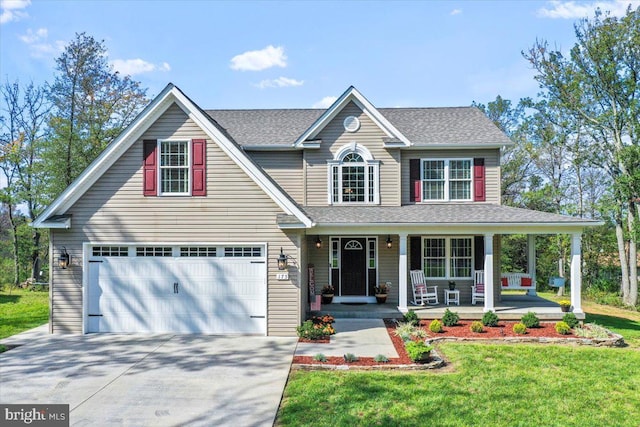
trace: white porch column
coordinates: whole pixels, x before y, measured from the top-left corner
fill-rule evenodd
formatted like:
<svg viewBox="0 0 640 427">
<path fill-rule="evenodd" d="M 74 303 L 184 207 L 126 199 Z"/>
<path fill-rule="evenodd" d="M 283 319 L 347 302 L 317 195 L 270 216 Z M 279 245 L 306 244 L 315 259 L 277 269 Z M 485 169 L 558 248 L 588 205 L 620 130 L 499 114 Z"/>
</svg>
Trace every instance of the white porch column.
<svg viewBox="0 0 640 427">
<path fill-rule="evenodd" d="M 528 264 L 528 272 L 531 276 L 534 288 L 527 291 L 527 295 L 536 295 L 536 258 L 535 235 L 531 234 L 527 234 L 527 242 L 528 254 L 527 258 Z"/>
<path fill-rule="evenodd" d="M 571 305 L 572 303 L 574 313 L 583 313 L 581 306 L 581 278 L 582 280 L 581 271 L 581 233 L 573 233 L 571 236 L 571 264 L 570 268 L 571 280 L 570 287 L 571 285 Z"/>
<path fill-rule="evenodd" d="M 494 233 L 484 235 L 485 252 L 484 265 L 484 272 L 485 276 L 484 280 L 485 284 L 484 290 L 484 312 L 494 311 L 494 272 L 493 268 L 494 264 L 493 251 L 493 241 Z"/>
<path fill-rule="evenodd" d="M 407 312 L 407 242 L 407 233 L 399 233 L 399 269 L 398 267 L 399 274 L 398 282 L 399 300 L 399 305 L 398 309 L 402 312 Z"/>
</svg>

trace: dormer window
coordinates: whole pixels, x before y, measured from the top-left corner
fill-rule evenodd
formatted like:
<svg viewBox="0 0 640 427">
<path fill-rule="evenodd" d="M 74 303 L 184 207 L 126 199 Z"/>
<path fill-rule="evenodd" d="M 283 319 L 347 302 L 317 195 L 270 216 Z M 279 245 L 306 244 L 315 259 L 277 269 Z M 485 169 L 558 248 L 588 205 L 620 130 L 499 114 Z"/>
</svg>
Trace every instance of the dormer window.
<svg viewBox="0 0 640 427">
<path fill-rule="evenodd" d="M 352 143 L 338 151 L 333 160 L 329 162 L 329 204 L 379 204 L 379 161 L 374 160 L 369 151 L 361 145 Z"/>
</svg>

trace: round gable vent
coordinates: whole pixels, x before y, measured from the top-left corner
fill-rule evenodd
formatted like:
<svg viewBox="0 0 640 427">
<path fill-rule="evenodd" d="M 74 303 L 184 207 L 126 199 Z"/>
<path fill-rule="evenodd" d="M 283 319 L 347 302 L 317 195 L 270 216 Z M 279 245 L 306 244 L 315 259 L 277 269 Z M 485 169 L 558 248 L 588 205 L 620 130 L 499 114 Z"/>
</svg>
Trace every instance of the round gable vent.
<svg viewBox="0 0 640 427">
<path fill-rule="evenodd" d="M 343 123 L 345 130 L 349 132 L 356 132 L 360 127 L 360 122 L 358 118 L 354 116 L 350 116 L 346 117 Z"/>
</svg>

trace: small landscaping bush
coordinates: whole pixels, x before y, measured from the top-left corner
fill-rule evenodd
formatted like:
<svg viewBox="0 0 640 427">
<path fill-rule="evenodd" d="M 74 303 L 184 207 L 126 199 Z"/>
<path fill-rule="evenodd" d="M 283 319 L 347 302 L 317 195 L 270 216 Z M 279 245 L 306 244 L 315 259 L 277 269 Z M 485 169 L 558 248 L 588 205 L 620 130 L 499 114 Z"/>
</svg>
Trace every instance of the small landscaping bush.
<svg viewBox="0 0 640 427">
<path fill-rule="evenodd" d="M 310 340 L 316 340 L 325 338 L 336 333 L 332 325 L 334 318 L 328 315 L 326 316 L 318 317 L 314 317 L 310 320 L 305 321 L 304 323 L 296 328 L 298 337 Z"/>
<path fill-rule="evenodd" d="M 326 356 L 324 354 L 320 353 L 317 354 L 313 356 L 313 360 L 322 362 L 326 362 L 327 360 Z"/>
<path fill-rule="evenodd" d="M 415 328 L 412 334 L 412 336 L 418 338 L 423 339 L 427 337 L 428 335 L 425 329 L 421 328 Z"/>
<path fill-rule="evenodd" d="M 571 329 L 567 323 L 563 321 L 562 321 L 555 323 L 555 328 L 556 332 L 563 335 L 567 335 L 571 333 Z"/>
<path fill-rule="evenodd" d="M 526 334 L 526 330 L 527 330 L 526 326 L 522 323 L 517 323 L 513 325 L 513 332 L 519 335 L 523 335 Z"/>
<path fill-rule="evenodd" d="M 351 353 L 348 353 L 343 356 L 345 361 L 348 362 L 356 362 L 360 359 L 357 356 Z"/>
<path fill-rule="evenodd" d="M 563 316 L 562 321 L 564 322 L 572 329 L 578 326 L 579 322 L 574 313 L 567 313 Z"/>
<path fill-rule="evenodd" d="M 430 324 L 429 326 L 429 330 L 434 333 L 441 333 L 443 330 L 443 324 L 438 319 L 434 319 Z"/>
<path fill-rule="evenodd" d="M 374 357 L 374 361 L 380 363 L 388 363 L 389 361 L 389 360 L 385 355 L 379 354 Z"/>
<path fill-rule="evenodd" d="M 433 347 L 427 345 L 423 342 L 411 341 L 405 344 L 405 348 L 409 357 L 413 362 L 422 361 L 427 359 Z"/>
<path fill-rule="evenodd" d="M 483 323 L 479 321 L 473 321 L 470 326 L 470 330 L 473 332 L 478 333 L 480 333 L 484 331 Z"/>
<path fill-rule="evenodd" d="M 529 312 L 521 318 L 521 322 L 528 328 L 535 328 L 539 327 L 540 323 L 539 318 L 533 312 Z"/>
<path fill-rule="evenodd" d="M 492 311 L 485 312 L 482 318 L 482 323 L 484 326 L 493 327 L 498 326 L 499 320 L 499 319 L 496 313 Z"/>
<path fill-rule="evenodd" d="M 399 322 L 396 327 L 394 331 L 395 335 L 400 337 L 404 341 L 410 341 L 415 329 L 414 325 L 408 322 Z"/>
<path fill-rule="evenodd" d="M 582 327 L 576 327 L 574 331 L 576 336 L 586 338 L 597 338 L 601 339 L 609 337 L 609 333 L 607 329 L 601 326 L 594 323 L 590 323 Z"/>
<path fill-rule="evenodd" d="M 415 326 L 416 325 L 418 324 L 418 317 L 414 310 L 409 310 L 408 312 L 403 315 L 403 318 L 404 322 L 409 323 Z"/>
<path fill-rule="evenodd" d="M 456 313 L 452 312 L 447 308 L 442 318 L 442 323 L 446 326 L 454 326 L 458 324 L 459 319 L 459 315 Z"/>
</svg>

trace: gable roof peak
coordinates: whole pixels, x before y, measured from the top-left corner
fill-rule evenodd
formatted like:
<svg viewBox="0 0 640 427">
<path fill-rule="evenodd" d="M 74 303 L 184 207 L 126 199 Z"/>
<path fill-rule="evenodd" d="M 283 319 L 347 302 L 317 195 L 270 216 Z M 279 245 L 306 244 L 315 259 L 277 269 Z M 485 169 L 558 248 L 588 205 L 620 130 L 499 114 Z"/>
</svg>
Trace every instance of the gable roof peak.
<svg viewBox="0 0 640 427">
<path fill-rule="evenodd" d="M 297 147 L 304 146 L 306 141 L 313 141 L 317 136 L 328 124 L 350 102 L 354 102 L 379 128 L 383 130 L 388 138 L 397 139 L 407 146 L 411 145 L 410 141 L 392 124 L 384 116 L 375 106 L 352 85 L 328 108 L 293 144 Z"/>
</svg>

